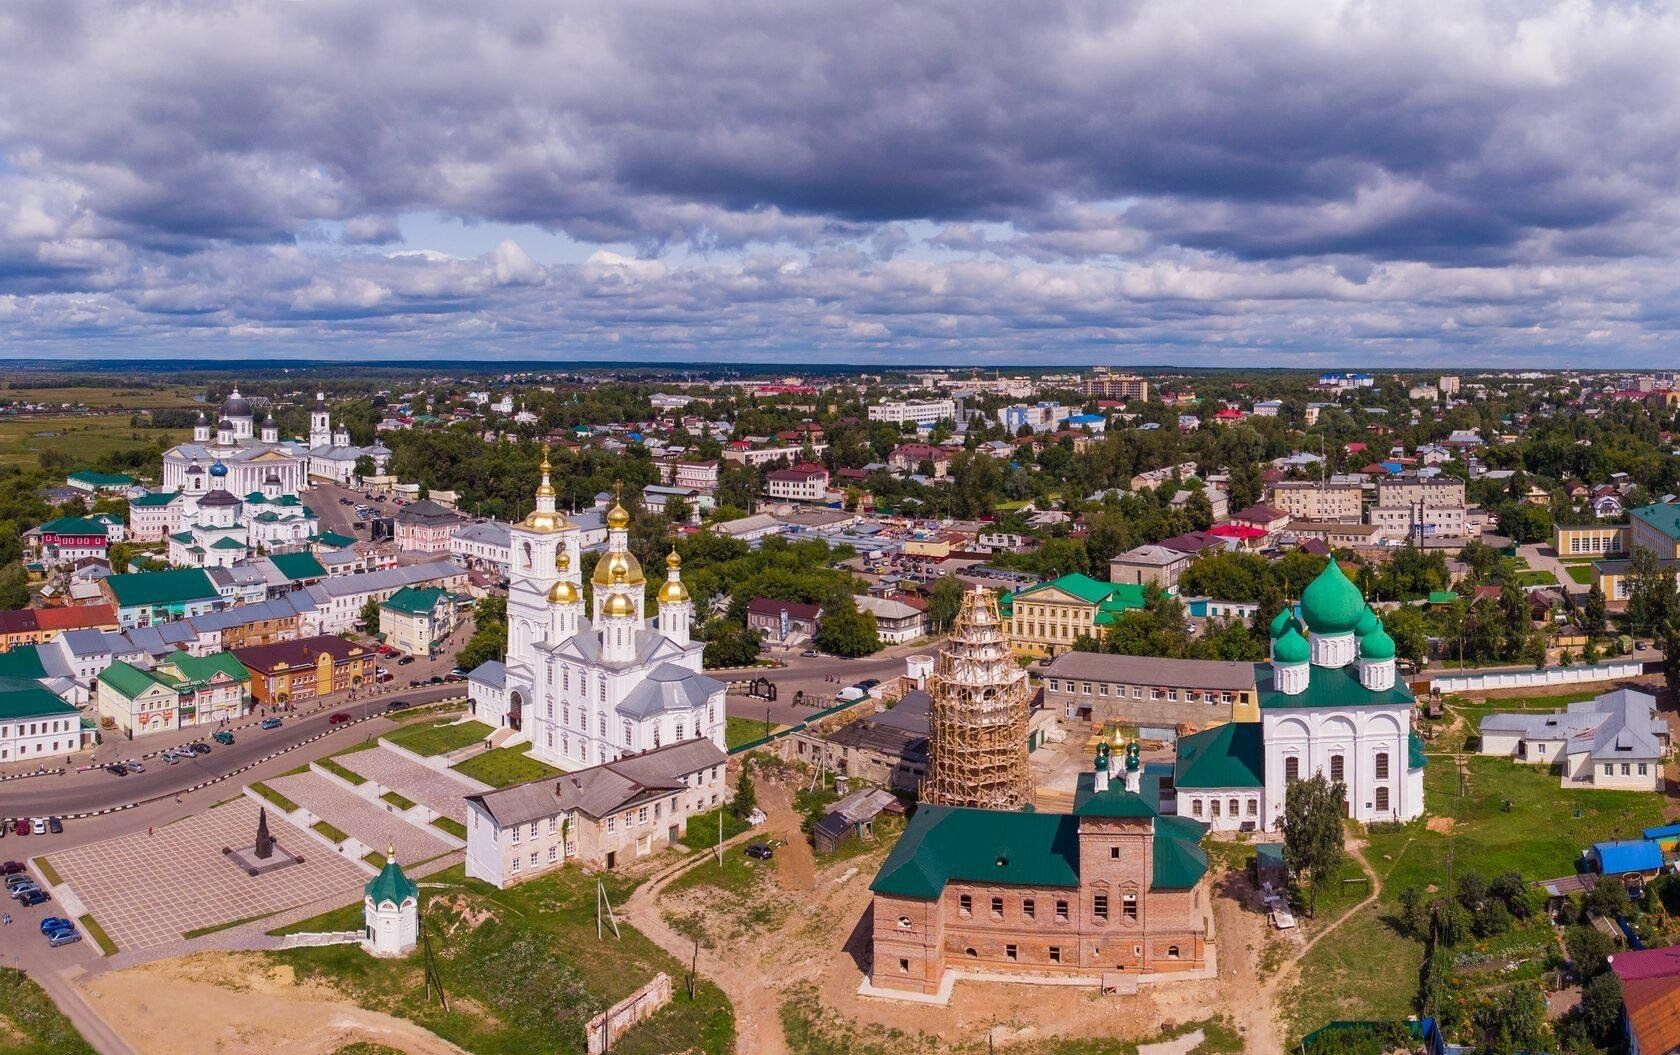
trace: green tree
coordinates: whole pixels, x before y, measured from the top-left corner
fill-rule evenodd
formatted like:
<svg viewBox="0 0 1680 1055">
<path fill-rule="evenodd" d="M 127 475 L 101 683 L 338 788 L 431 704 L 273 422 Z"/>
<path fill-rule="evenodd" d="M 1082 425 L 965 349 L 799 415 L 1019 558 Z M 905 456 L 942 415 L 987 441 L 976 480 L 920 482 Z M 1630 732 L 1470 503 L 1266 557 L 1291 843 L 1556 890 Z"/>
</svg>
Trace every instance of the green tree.
<svg viewBox="0 0 1680 1055">
<path fill-rule="evenodd" d="M 372 457 L 364 454 L 358 457 L 354 464 L 354 473 L 357 478 L 363 480 L 376 475 L 376 463 Z"/>
<path fill-rule="evenodd" d="M 855 657 L 872 654 L 882 647 L 873 613 L 863 612 L 847 597 L 844 602 L 827 607 L 819 622 L 815 642 L 821 649 L 836 656 Z"/>
<path fill-rule="evenodd" d="M 125 542 L 114 542 L 108 548 L 107 555 L 113 573 L 119 574 L 128 572 L 134 551 L 132 544 Z"/>
<path fill-rule="evenodd" d="M 746 819 L 757 807 L 756 790 L 751 778 L 751 766 L 743 765 L 738 778 L 735 793 L 730 800 L 729 807 L 730 813 L 739 819 Z"/>
<path fill-rule="evenodd" d="M 1579 1011 L 1580 1021 L 1592 1042 L 1603 1047 L 1613 1047 L 1618 1039 L 1623 1008 L 1623 994 L 1621 982 L 1613 971 L 1604 971 L 1583 986 Z"/>
<path fill-rule="evenodd" d="M 1328 887 L 1340 866 L 1344 855 L 1344 831 L 1342 822 L 1346 789 L 1342 782 L 1332 782 L 1321 772 L 1309 778 L 1292 782 L 1287 786 L 1283 826 L 1285 838 L 1285 858 L 1291 871 L 1306 888 L 1308 915 L 1315 911 L 1317 896 Z"/>
<path fill-rule="evenodd" d="M 1564 941 L 1566 950 L 1578 973 L 1585 979 L 1590 979 L 1607 970 L 1608 964 L 1607 957 L 1617 949 L 1613 940 L 1592 926 L 1583 924 L 1569 927 L 1565 932 Z"/>
<path fill-rule="evenodd" d="M 21 562 L 14 562 L 0 569 L 0 610 L 14 610 L 28 607 L 30 602 L 30 594 L 27 587 L 27 573 Z"/>
<path fill-rule="evenodd" d="M 1580 614 L 1581 627 L 1592 641 L 1605 633 L 1607 619 L 1607 602 L 1603 592 L 1595 580 L 1588 592 Z"/>
<path fill-rule="evenodd" d="M 942 634 L 949 630 L 960 607 L 964 589 L 962 581 L 953 576 L 944 576 L 937 581 L 930 592 L 926 612 L 926 619 L 929 632 L 933 634 Z"/>
<path fill-rule="evenodd" d="M 364 632 L 371 634 L 378 632 L 380 622 L 380 600 L 370 597 L 361 608 L 359 615 L 360 624 Z"/>
<path fill-rule="evenodd" d="M 1477 1010 L 1473 1023 L 1481 1037 L 1481 1050 L 1489 1055 L 1515 1055 L 1519 1052 L 1545 1050 L 1549 1031 L 1545 1017 L 1546 1003 L 1537 985 L 1525 982 L 1516 984 L 1497 992 L 1487 1004 Z"/>
</svg>

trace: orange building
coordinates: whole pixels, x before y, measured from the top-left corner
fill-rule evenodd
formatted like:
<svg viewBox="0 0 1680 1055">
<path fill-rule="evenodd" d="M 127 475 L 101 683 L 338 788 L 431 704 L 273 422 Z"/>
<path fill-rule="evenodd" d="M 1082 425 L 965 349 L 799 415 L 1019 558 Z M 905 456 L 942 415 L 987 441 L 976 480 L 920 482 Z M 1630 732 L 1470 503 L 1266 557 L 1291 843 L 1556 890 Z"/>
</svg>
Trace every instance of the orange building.
<svg viewBox="0 0 1680 1055">
<path fill-rule="evenodd" d="M 28 609 L 0 612 L 0 652 L 21 645 L 46 643 L 63 631 L 77 629 L 98 629 L 115 631 L 120 628 L 115 609 L 109 604 Z"/>
<path fill-rule="evenodd" d="M 297 703 L 338 692 L 344 692 L 371 680 L 375 667 L 375 653 L 338 637 L 325 635 L 231 650 L 252 675 L 252 698 L 262 704 Z"/>
</svg>

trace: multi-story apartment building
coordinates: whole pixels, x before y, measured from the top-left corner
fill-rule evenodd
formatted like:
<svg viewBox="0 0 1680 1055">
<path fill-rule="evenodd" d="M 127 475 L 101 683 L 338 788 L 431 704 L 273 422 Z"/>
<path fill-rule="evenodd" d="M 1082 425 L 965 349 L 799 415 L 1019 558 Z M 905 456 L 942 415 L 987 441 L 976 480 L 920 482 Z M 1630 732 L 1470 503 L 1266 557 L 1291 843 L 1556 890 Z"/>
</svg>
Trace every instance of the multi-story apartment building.
<svg viewBox="0 0 1680 1055">
<path fill-rule="evenodd" d="M 1466 535 L 1468 514 L 1463 506 L 1403 506 L 1374 506 L 1368 512 L 1369 523 L 1385 538 L 1402 539 L 1419 535 L 1426 537 L 1458 538 Z"/>
<path fill-rule="evenodd" d="M 1288 514 L 1295 519 L 1315 521 L 1338 521 L 1357 523 L 1361 518 L 1363 507 L 1363 487 L 1357 482 L 1339 483 L 1308 481 L 1283 481 L 1271 485 L 1266 496 L 1266 503 Z"/>
<path fill-rule="evenodd" d="M 1452 507 L 1463 508 L 1466 504 L 1465 484 L 1462 480 L 1444 475 L 1422 476 L 1404 474 L 1395 476 L 1378 478 L 1376 505 L 1384 507 L 1401 507 L 1420 504 L 1426 507 Z"/>
<path fill-rule="evenodd" d="M 1044 672 L 1045 706 L 1073 720 L 1170 727 L 1185 723 L 1200 726 L 1221 722 L 1259 720 L 1257 678 L 1253 663 L 1228 661 L 1173 659 L 1071 651 L 1055 658 Z"/>
<path fill-rule="evenodd" d="M 952 398 L 920 401 L 886 401 L 872 405 L 867 410 L 868 420 L 897 424 L 913 424 L 919 426 L 930 426 L 942 420 L 954 420 L 956 415 L 956 404 Z"/>
<path fill-rule="evenodd" d="M 1034 404 L 1015 404 L 1004 408 L 998 412 L 1000 423 L 1011 436 L 1018 435 L 1023 427 L 1029 428 L 1034 434 L 1057 430 L 1066 419 L 1076 413 L 1078 408 L 1065 406 L 1057 402 L 1041 401 Z"/>
<path fill-rule="evenodd" d="M 81 716 L 77 709 L 37 683 L 20 679 L 7 681 L 7 687 L 0 687 L 0 763 L 45 761 L 55 756 L 70 754 L 81 749 L 83 737 Z"/>
<path fill-rule="evenodd" d="M 727 446 L 723 453 L 723 461 L 755 468 L 779 463 L 793 464 L 801 460 L 805 445 L 785 446 L 767 446 L 755 447 L 742 440 Z M 829 447 L 826 443 L 812 441 L 808 445 L 812 455 L 819 456 Z"/>
<path fill-rule="evenodd" d="M 1148 401 L 1149 397 L 1149 381 L 1136 375 L 1110 373 L 1099 368 L 1089 377 L 1080 382 L 1080 392 L 1090 398 Z"/>
<path fill-rule="evenodd" d="M 766 474 L 766 494 L 771 498 L 789 501 L 818 502 L 825 500 L 829 485 L 829 473 L 823 466 L 812 463 L 800 463 L 789 468 L 774 470 Z"/>
</svg>

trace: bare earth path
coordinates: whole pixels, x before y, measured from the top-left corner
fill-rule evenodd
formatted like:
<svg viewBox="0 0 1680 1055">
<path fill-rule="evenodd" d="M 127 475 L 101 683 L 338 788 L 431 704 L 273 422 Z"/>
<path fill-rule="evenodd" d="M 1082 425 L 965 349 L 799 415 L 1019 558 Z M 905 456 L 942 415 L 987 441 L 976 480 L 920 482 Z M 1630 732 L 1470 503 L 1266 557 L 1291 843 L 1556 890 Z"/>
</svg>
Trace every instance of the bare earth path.
<svg viewBox="0 0 1680 1055">
<path fill-rule="evenodd" d="M 1261 983 L 1256 999 L 1243 1005 L 1239 1023 L 1245 1037 L 1245 1050 L 1253 1055 L 1286 1055 L 1280 1021 L 1280 997 L 1287 983 L 1295 977 L 1303 960 L 1318 943 L 1355 915 L 1374 904 L 1381 895 L 1382 880 L 1364 856 L 1364 843 L 1354 841 L 1348 845 L 1348 852 L 1358 863 L 1369 880 L 1370 892 L 1367 897 L 1351 907 L 1309 939 L 1292 957 Z"/>
<path fill-rule="evenodd" d="M 763 1055 L 788 1055 L 780 1019 L 776 994 L 766 988 L 761 972 L 743 969 L 709 949 L 700 948 L 696 962 L 699 973 L 722 989 L 736 1012 L 737 1050 Z M 740 834 L 724 844 L 726 852 L 739 842 L 763 840 L 768 835 L 777 840 L 777 880 L 789 890 L 811 890 L 814 885 L 814 856 L 800 829 L 800 816 L 792 810 L 792 792 L 784 785 L 761 780 L 755 782 L 759 804 L 768 817 L 765 826 Z M 660 895 L 670 882 L 709 859 L 708 853 L 695 853 L 643 883 L 625 904 L 625 915 L 631 924 L 676 959 L 686 964 L 695 958 L 695 942 L 669 927 L 659 906 Z"/>
</svg>

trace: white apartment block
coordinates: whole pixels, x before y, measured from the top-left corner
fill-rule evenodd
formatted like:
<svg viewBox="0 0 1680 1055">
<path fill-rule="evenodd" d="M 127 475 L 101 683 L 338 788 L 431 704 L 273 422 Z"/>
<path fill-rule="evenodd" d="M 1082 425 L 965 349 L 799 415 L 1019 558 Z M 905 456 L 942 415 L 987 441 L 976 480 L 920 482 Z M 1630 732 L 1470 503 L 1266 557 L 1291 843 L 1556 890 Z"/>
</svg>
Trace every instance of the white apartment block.
<svg viewBox="0 0 1680 1055">
<path fill-rule="evenodd" d="M 920 426 L 930 426 L 942 420 L 955 420 L 956 406 L 953 399 L 920 401 L 887 401 L 870 406 L 867 411 L 868 420 L 899 424 L 911 423 Z"/>
</svg>

